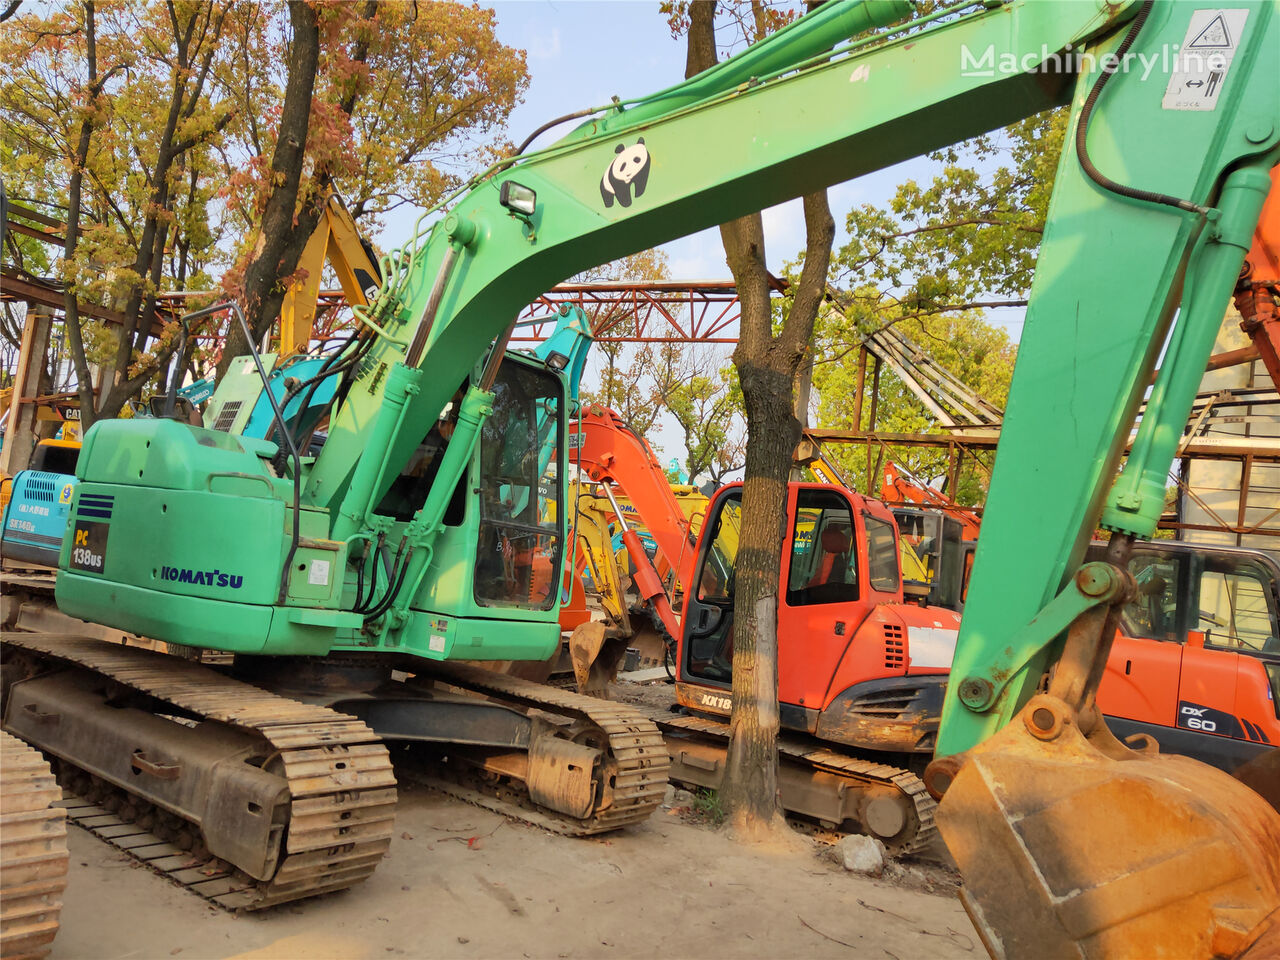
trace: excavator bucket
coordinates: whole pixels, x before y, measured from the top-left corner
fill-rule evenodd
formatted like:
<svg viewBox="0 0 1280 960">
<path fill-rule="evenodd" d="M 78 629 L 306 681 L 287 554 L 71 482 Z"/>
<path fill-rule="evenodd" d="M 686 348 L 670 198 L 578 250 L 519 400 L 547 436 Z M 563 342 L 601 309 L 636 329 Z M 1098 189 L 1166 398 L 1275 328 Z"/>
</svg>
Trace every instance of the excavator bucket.
<svg viewBox="0 0 1280 960">
<path fill-rule="evenodd" d="M 616 679 L 619 666 L 626 652 L 627 641 L 611 630 L 603 621 L 591 621 L 578 626 L 570 636 L 569 645 L 570 656 L 578 689 L 583 694 L 607 698 L 608 684 Z"/>
<path fill-rule="evenodd" d="M 607 698 L 607 685 L 616 680 L 622 662 L 628 658 L 628 651 L 633 651 L 641 667 L 661 666 L 668 654 L 665 638 L 658 628 L 640 623 L 629 638 L 621 636 L 616 628 L 598 620 L 581 624 L 573 630 L 569 642 L 569 652 L 579 692 Z"/>
<path fill-rule="evenodd" d="M 1280 907 L 1280 815 L 1255 793 L 1225 773 L 1184 757 L 1160 755 L 1152 742 L 1139 751 L 1117 741 L 1100 719 L 1087 736 L 1081 732 L 1075 711 L 1055 696 L 1036 695 L 1008 727 L 965 754 L 936 761 L 927 775 L 932 790 L 945 789 L 936 822 L 963 876 L 962 900 L 991 957 L 1262 957 L 1275 936 Z"/>
<path fill-rule="evenodd" d="M 627 640 L 626 648 L 634 650 L 639 667 L 644 668 L 662 666 L 665 659 L 669 658 L 667 637 L 661 629 L 651 623 L 635 622 L 640 618 L 633 618 L 633 635 Z"/>
</svg>

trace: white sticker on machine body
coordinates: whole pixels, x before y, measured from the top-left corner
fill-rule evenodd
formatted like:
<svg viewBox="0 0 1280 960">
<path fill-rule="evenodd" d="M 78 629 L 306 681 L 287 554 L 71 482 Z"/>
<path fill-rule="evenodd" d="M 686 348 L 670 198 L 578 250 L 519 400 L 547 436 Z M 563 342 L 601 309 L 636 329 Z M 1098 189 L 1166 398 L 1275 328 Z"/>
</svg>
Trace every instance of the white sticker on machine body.
<svg viewBox="0 0 1280 960">
<path fill-rule="evenodd" d="M 908 627 L 909 658 L 911 668 L 949 668 L 952 663 L 958 637 L 958 630 L 933 627 L 920 627 L 912 625 Z"/>
<path fill-rule="evenodd" d="M 326 586 L 329 584 L 330 572 L 330 561 L 317 559 L 312 561 L 308 574 L 308 583 L 312 585 Z"/>
<path fill-rule="evenodd" d="M 1210 8 L 1193 11 L 1185 37 L 1175 56 L 1174 68 L 1162 101 L 1162 108 L 1167 110 L 1210 111 L 1215 110 L 1233 58 L 1240 44 L 1249 10 Z"/>
</svg>

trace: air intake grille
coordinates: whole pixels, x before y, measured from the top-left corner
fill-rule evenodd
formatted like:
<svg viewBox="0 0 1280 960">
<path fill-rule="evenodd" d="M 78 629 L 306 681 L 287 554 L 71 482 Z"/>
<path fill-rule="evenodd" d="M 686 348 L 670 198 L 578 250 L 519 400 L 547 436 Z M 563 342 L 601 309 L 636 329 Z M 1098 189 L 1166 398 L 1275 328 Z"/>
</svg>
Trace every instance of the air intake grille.
<svg viewBox="0 0 1280 960">
<path fill-rule="evenodd" d="M 905 647 L 903 629 L 900 625 L 884 624 L 885 642 L 885 667 L 889 669 L 902 669 L 905 665 Z"/>
<path fill-rule="evenodd" d="M 872 692 L 858 696 L 849 707 L 850 714 L 886 720 L 895 720 L 904 717 L 921 698 L 923 691 L 918 687 L 896 687 L 892 689 Z"/>
<path fill-rule="evenodd" d="M 238 413 L 243 405 L 243 401 L 237 400 L 230 400 L 221 408 L 212 429 L 225 432 L 229 431 L 235 420 Z"/>
<path fill-rule="evenodd" d="M 55 483 L 54 476 L 41 473 L 36 473 L 28 476 L 26 482 L 26 492 L 28 499 L 52 503 L 56 501 L 60 483 Z"/>
</svg>

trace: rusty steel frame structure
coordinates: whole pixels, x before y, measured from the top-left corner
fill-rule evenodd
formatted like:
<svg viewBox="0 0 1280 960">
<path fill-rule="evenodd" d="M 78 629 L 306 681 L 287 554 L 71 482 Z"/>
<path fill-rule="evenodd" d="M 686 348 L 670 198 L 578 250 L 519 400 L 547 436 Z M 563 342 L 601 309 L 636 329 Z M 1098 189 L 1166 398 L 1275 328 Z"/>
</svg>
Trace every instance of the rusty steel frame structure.
<svg viewBox="0 0 1280 960">
<path fill-rule="evenodd" d="M 532 344 L 545 339 L 550 333 L 560 309 L 565 306 L 578 306 L 591 318 L 595 339 L 600 342 L 677 344 L 682 343 L 736 344 L 740 306 L 734 281 L 660 281 L 620 282 L 561 283 L 538 298 L 519 314 L 512 344 Z"/>
</svg>

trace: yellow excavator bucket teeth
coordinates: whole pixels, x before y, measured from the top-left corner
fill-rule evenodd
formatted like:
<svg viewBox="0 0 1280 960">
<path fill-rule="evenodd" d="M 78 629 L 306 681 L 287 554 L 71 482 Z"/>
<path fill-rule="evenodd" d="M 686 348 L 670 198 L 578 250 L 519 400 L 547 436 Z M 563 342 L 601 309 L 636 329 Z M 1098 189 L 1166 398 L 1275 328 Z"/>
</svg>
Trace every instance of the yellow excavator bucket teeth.
<svg viewBox="0 0 1280 960">
<path fill-rule="evenodd" d="M 1132 750 L 1117 741 L 1100 720 L 1087 738 L 1075 723 L 1075 714 L 1060 700 L 1043 694 L 1033 698 L 1014 722 L 963 757 L 937 812 L 938 826 L 964 880 L 962 899 L 991 956 L 999 958 L 1115 957 L 1224 958 L 1255 955 L 1270 916 L 1280 908 L 1280 815 L 1248 787 L 1219 770 L 1184 757 Z"/>
</svg>

